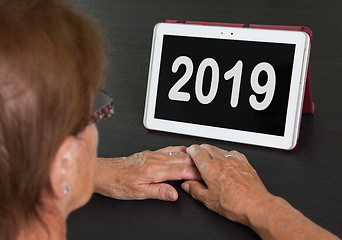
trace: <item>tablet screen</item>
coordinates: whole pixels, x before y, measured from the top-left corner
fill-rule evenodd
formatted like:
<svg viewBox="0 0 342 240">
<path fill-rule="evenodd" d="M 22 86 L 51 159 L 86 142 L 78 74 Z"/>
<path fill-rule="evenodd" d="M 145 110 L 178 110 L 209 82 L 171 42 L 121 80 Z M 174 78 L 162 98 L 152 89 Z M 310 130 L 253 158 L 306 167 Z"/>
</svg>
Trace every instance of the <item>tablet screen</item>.
<svg viewBox="0 0 342 240">
<path fill-rule="evenodd" d="M 284 136 L 295 50 L 295 44 L 272 43 L 236 40 L 164 35 L 162 49 L 155 113 L 154 118 L 159 119 L 246 131 L 280 136 Z"/>
</svg>

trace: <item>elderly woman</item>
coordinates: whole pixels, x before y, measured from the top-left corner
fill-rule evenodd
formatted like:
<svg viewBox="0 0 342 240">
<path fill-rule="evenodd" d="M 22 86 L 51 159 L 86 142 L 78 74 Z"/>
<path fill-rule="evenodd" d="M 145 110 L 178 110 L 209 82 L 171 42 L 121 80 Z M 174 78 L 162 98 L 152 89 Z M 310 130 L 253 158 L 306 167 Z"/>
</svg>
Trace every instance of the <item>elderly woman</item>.
<svg viewBox="0 0 342 240">
<path fill-rule="evenodd" d="M 184 147 L 170 147 L 153 152 L 147 151 L 125 158 L 109 159 L 96 159 L 96 153 L 98 138 L 95 122 L 112 115 L 112 100 L 106 93 L 98 90 L 105 73 L 106 59 L 103 47 L 103 38 L 92 20 L 68 6 L 60 0 L 0 0 L 0 108 L 0 238 L 8 240 L 17 239 L 66 239 L 66 226 L 65 221 L 69 213 L 83 205 L 88 201 L 93 191 L 112 197 L 122 199 L 137 199 L 154 198 L 173 201 L 178 197 L 176 190 L 171 186 L 162 182 L 166 180 L 186 179 L 182 186 L 184 190 L 213 210 L 232 220 L 240 222 L 251 227 L 263 238 L 284 238 L 335 239 L 333 235 L 308 220 L 285 201 L 268 193 L 254 170 L 243 155 L 237 152 L 229 152 L 207 145 Z M 287 229 L 280 228 L 286 223 Z M 205 186 L 199 181 L 205 181 Z"/>
<path fill-rule="evenodd" d="M 2 35 L 0 39 L 0 141 L 0 238 L 8 240 L 17 239 L 64 239 L 66 232 L 65 221 L 69 213 L 87 202 L 94 190 L 94 177 L 98 137 L 97 131 L 94 123 L 112 114 L 112 103 L 110 97 L 98 90 L 105 73 L 106 59 L 103 47 L 103 38 L 92 20 L 58 0 L 0 0 L 0 31 Z M 154 152 L 143 152 L 126 159 L 118 159 L 109 166 L 113 169 L 123 168 L 120 175 L 112 171 L 110 175 L 116 174 L 115 192 L 106 185 L 101 184 L 108 176 L 104 173 L 96 180 L 97 191 L 122 199 L 137 198 L 157 198 L 174 201 L 177 197 L 176 189 L 163 183 L 155 184 L 149 183 L 171 179 L 199 179 L 199 175 L 189 156 L 184 153 L 186 147 L 173 147 Z M 160 173 L 158 179 L 150 177 L 152 167 Z M 105 162 L 99 161 L 99 170 L 106 170 Z M 175 152 L 174 156 L 169 155 L 170 151 Z M 138 179 L 140 184 L 135 184 Z"/>
</svg>

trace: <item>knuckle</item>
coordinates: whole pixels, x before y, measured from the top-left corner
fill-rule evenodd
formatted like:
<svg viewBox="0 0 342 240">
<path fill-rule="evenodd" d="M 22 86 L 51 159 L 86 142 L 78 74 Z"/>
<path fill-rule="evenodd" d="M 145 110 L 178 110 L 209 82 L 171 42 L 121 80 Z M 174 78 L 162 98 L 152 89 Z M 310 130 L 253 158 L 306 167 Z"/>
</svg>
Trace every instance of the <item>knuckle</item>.
<svg viewBox="0 0 342 240">
<path fill-rule="evenodd" d="M 220 167 L 221 169 L 225 169 L 229 168 L 227 169 L 234 167 L 234 160 L 225 158 L 226 159 L 223 159 L 220 163 Z"/>
<path fill-rule="evenodd" d="M 230 152 L 234 155 L 235 155 L 236 158 L 243 160 L 247 160 L 246 156 L 242 153 L 239 152 L 235 150 L 234 150 Z"/>
<path fill-rule="evenodd" d="M 144 150 L 146 151 L 141 152 L 141 154 L 147 157 L 151 155 L 152 153 L 152 151 L 148 150 Z"/>
<path fill-rule="evenodd" d="M 233 150 L 229 152 L 231 154 L 236 156 L 237 155 L 241 154 L 241 153 L 235 150 Z"/>
<path fill-rule="evenodd" d="M 201 144 L 200 147 L 212 147 L 208 144 Z"/>
<path fill-rule="evenodd" d="M 191 149 L 201 147 L 197 144 L 192 144 L 189 148 Z"/>
</svg>

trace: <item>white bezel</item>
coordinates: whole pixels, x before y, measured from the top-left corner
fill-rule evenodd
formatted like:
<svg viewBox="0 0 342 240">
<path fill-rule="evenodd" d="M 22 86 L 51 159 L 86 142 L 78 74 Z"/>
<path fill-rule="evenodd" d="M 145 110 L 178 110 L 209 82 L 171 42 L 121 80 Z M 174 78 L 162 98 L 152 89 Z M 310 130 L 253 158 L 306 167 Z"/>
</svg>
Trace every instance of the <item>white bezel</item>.
<svg viewBox="0 0 342 240">
<path fill-rule="evenodd" d="M 310 41 L 309 37 L 306 33 L 297 31 L 271 30 L 229 27 L 166 23 L 160 23 L 155 26 L 154 31 L 152 46 L 148 81 L 146 99 L 144 117 L 144 126 L 149 129 L 196 136 L 242 143 L 262 146 L 289 150 L 294 148 L 297 142 L 300 124 L 300 120 L 304 95 L 304 91 L 310 45 Z M 295 51 L 292 75 L 284 136 L 279 136 L 215 127 L 153 118 L 155 114 L 160 65 L 164 35 L 184 36 L 223 39 L 227 39 L 276 43 L 284 43 L 295 44 Z"/>
</svg>

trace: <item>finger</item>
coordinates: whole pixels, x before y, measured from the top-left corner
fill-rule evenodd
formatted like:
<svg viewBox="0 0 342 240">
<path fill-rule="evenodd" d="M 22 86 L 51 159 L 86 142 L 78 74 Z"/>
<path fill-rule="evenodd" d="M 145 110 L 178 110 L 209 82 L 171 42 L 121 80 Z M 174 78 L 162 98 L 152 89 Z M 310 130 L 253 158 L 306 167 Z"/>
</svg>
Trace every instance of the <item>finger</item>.
<svg viewBox="0 0 342 240">
<path fill-rule="evenodd" d="M 193 166 L 189 166 L 185 164 L 173 164 L 167 165 L 162 164 L 158 165 L 154 165 L 153 169 L 149 171 L 152 173 L 148 175 L 152 176 L 152 182 L 156 183 L 171 180 L 196 180 L 201 181 L 202 179 L 200 174 L 197 168 Z"/>
<path fill-rule="evenodd" d="M 186 147 L 184 146 L 171 146 L 161 149 L 157 150 L 156 152 L 166 153 L 167 154 L 171 152 L 184 152 L 185 154 Z"/>
<path fill-rule="evenodd" d="M 208 152 L 212 158 L 216 158 L 220 159 L 227 158 L 244 162 L 248 162 L 247 158 L 245 156 L 239 152 L 234 150 L 230 151 L 224 150 L 217 147 L 206 144 L 202 144 L 201 147 L 208 151 Z"/>
<path fill-rule="evenodd" d="M 147 198 L 157 199 L 167 201 L 176 201 L 178 198 L 178 194 L 175 188 L 168 184 L 164 183 L 159 183 L 157 184 L 149 184 L 147 188 L 145 193 Z"/>
<path fill-rule="evenodd" d="M 170 153 L 166 155 L 165 162 L 169 163 L 170 164 L 179 163 L 183 163 L 191 166 L 195 166 L 195 164 L 192 159 L 187 153 L 181 152 L 170 152 Z"/>
<path fill-rule="evenodd" d="M 196 166 L 201 173 L 206 171 L 208 167 L 209 163 L 209 162 L 211 159 L 211 157 L 207 151 L 199 146 L 200 145 L 192 145 L 186 149 L 186 151 L 190 156 L 194 162 Z"/>
<path fill-rule="evenodd" d="M 224 155 L 228 153 L 228 151 L 224 150 L 214 146 L 206 144 L 201 144 L 200 147 L 206 150 L 212 158 L 217 158 L 221 159 Z"/>
<path fill-rule="evenodd" d="M 229 158 L 230 156 L 234 159 L 242 162 L 249 163 L 247 159 L 244 154 L 241 153 L 237 151 L 233 150 L 229 152 L 228 153 Z M 227 157 L 227 156 L 228 155 L 224 156 Z"/>
<path fill-rule="evenodd" d="M 197 181 L 191 181 L 191 180 L 183 183 L 181 186 L 185 192 L 186 191 L 189 194 L 195 199 L 204 203 L 204 202 L 208 195 L 208 189 L 201 183 Z"/>
<path fill-rule="evenodd" d="M 143 152 L 143 153 L 148 160 L 155 163 L 169 164 L 173 164 L 182 163 L 192 166 L 194 166 L 194 163 L 190 156 L 186 153 L 182 152 L 157 152 L 159 151 L 154 152 L 148 151 Z"/>
</svg>

